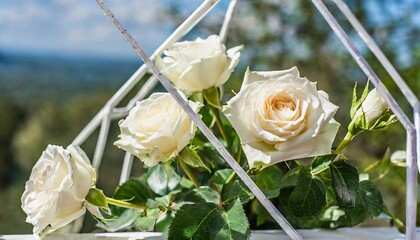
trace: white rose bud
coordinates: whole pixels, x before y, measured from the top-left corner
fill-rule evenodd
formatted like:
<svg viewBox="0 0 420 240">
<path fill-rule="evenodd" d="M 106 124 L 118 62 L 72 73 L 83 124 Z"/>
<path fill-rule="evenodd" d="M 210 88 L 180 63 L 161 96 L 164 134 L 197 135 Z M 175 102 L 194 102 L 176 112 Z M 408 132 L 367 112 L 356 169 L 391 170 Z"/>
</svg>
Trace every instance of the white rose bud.
<svg viewBox="0 0 420 240">
<path fill-rule="evenodd" d="M 388 106 L 385 100 L 381 95 L 379 91 L 375 88 L 368 93 L 368 94 L 366 98 L 361 105 L 361 106 L 356 112 L 353 118 L 357 123 L 357 119 L 361 117 L 364 113 L 366 121 L 367 124 L 370 125 L 374 124 L 378 118 L 379 119 L 383 114 L 383 113 L 387 111 L 388 107 Z"/>
<path fill-rule="evenodd" d="M 187 94 L 191 94 L 195 92 L 199 92 L 212 87 L 218 87 L 224 84 L 228 79 L 239 61 L 241 46 L 232 48 L 226 51 L 226 48 L 217 35 L 213 35 L 205 39 L 198 38 L 194 41 L 176 42 L 171 48 L 164 51 L 166 57 L 157 59 L 157 64 L 161 70 L 176 86 Z"/>
<path fill-rule="evenodd" d="M 340 125 L 332 118 L 339 107 L 328 101 L 328 95 L 322 91 L 317 91 L 316 84 L 300 77 L 298 70 L 295 66 L 289 70 L 265 72 L 246 72 L 243 84 L 239 93 L 228 101 L 224 109 L 226 116 L 232 124 L 239 136 L 250 166 L 255 166 L 257 162 L 261 162 L 265 165 L 270 165 L 279 162 L 289 160 L 328 154 L 331 152 L 331 146 Z"/>
<path fill-rule="evenodd" d="M 147 99 L 137 103 L 135 107 L 130 112 L 127 118 L 118 122 L 121 130 L 120 139 L 115 142 L 115 145 L 124 150 L 137 157 L 150 167 L 174 157 L 187 145 L 194 136 L 196 128 L 192 121 L 182 108 L 169 93 L 154 93 Z M 189 101 L 189 105 L 194 111 L 198 112 L 202 104 Z"/>
<path fill-rule="evenodd" d="M 69 146 L 67 150 L 62 148 L 61 146 L 49 145 L 43 153 L 33 168 L 29 179 L 26 183 L 24 192 L 22 196 L 22 209 L 27 215 L 26 221 L 34 225 L 33 232 L 36 238 L 42 238 L 43 236 L 64 226 L 83 215 L 86 210 L 84 206 L 85 198 L 96 180 L 95 170 L 90 164 L 85 154 L 79 149 L 73 146 Z"/>
</svg>

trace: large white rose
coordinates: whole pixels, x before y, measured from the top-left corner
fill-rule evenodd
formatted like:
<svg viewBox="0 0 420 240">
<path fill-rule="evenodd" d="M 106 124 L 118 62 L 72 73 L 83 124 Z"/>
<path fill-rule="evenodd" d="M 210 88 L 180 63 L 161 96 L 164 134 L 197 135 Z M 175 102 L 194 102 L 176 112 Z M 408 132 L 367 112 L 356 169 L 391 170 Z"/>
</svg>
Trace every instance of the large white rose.
<svg viewBox="0 0 420 240">
<path fill-rule="evenodd" d="M 34 225 L 33 232 L 36 237 L 41 237 L 64 226 L 83 215 L 86 210 L 84 206 L 85 198 L 96 180 L 96 176 L 94 168 L 90 165 L 89 161 L 83 151 L 79 147 L 70 146 L 65 150 L 61 146 L 49 145 L 43 153 L 33 168 L 29 179 L 26 183 L 24 192 L 21 199 L 22 203 L 22 209 L 27 215 L 26 221 Z"/>
<path fill-rule="evenodd" d="M 331 146 L 340 125 L 332 118 L 339 107 L 328 101 L 328 95 L 322 91 L 317 91 L 316 84 L 300 77 L 297 67 L 295 67 L 288 70 L 264 72 L 252 72 L 248 69 L 245 75 L 243 84 L 239 93 L 230 100 L 224 108 L 224 112 L 240 137 L 242 145 L 250 166 L 253 167 L 258 162 L 268 165 L 288 160 L 327 154 L 331 153 Z"/>
<path fill-rule="evenodd" d="M 131 110 L 127 118 L 118 122 L 121 130 L 120 139 L 115 142 L 115 145 L 124 150 L 137 157 L 141 160 L 148 166 L 153 166 L 176 156 L 190 141 L 194 136 L 196 128 L 192 121 L 182 108 L 169 93 L 154 93 L 148 99 L 138 102 L 135 107 Z M 190 107 L 197 113 L 201 107 L 201 104 L 189 101 Z"/>
<path fill-rule="evenodd" d="M 181 90 L 188 94 L 201 91 L 213 87 L 217 87 L 223 85 L 228 79 L 239 61 L 241 46 L 232 48 L 226 51 L 226 48 L 217 35 L 213 35 L 205 39 L 198 38 L 194 41 L 176 42 L 171 48 L 164 51 L 166 57 L 157 59 L 157 64 L 163 73 Z"/>
</svg>

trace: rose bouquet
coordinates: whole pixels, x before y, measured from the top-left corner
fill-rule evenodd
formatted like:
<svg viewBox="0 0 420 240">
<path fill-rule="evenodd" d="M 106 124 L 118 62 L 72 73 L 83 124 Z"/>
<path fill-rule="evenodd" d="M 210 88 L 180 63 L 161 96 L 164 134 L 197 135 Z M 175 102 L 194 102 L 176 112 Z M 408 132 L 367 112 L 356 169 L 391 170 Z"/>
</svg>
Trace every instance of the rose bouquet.
<svg viewBox="0 0 420 240">
<path fill-rule="evenodd" d="M 165 57 L 156 59 L 157 65 L 178 89 L 191 108 L 201 116 L 203 120 L 262 191 L 279 209 L 293 226 L 300 228 L 332 228 L 357 225 L 384 213 L 401 226 L 384 205 L 381 194 L 368 175 L 380 164 L 375 164 L 360 172 L 342 152 L 356 135 L 364 131 L 377 131 L 396 121 L 379 93 L 374 89 L 369 92 L 367 85 L 359 99 L 354 89 L 347 134 L 343 137 L 336 137 L 340 124 L 333 118 L 339 107 L 330 102 L 327 93 L 317 89 L 316 83 L 300 75 L 297 67 L 278 71 L 246 71 L 240 91 L 224 103 L 223 86 L 238 63 L 242 46 L 226 49 L 218 36 L 176 43 L 164 52 Z M 27 221 L 34 225 L 34 235 L 41 237 L 69 223 L 84 214 L 87 209 L 98 221 L 98 226 L 108 231 L 168 231 L 168 239 L 250 239 L 250 229 L 276 227 L 273 220 L 247 187 L 221 157 L 169 93 L 154 93 L 147 99 L 139 102 L 119 124 L 121 133 L 115 145 L 140 159 L 146 167 L 146 172 L 141 176 L 131 179 L 116 188 L 113 197 L 106 197 L 101 190 L 95 188 L 95 173 L 87 157 L 79 147 L 70 146 L 66 149 L 56 146 L 49 146 L 34 167 L 22 198 L 22 208 L 28 216 Z M 332 146 L 336 138 L 343 140 L 336 146 Z"/>
</svg>

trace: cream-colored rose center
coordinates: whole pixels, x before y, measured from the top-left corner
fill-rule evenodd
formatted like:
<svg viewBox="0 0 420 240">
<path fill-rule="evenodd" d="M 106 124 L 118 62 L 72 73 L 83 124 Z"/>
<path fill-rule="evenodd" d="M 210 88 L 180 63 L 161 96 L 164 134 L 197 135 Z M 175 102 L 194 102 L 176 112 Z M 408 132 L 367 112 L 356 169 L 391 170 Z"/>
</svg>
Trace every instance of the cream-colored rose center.
<svg viewBox="0 0 420 240">
<path fill-rule="evenodd" d="M 264 131 L 266 131 L 276 136 L 276 140 L 273 138 L 263 140 L 269 143 L 280 142 L 285 141 L 298 135 L 305 129 L 305 115 L 307 104 L 303 101 L 295 96 L 291 93 L 282 92 L 268 97 L 265 100 L 262 107 L 262 114 L 260 114 L 259 119 L 260 125 Z"/>
<path fill-rule="evenodd" d="M 276 96 L 275 98 L 271 99 L 271 100 L 268 105 L 270 107 L 269 111 L 273 111 L 275 114 L 277 119 L 282 119 L 286 120 L 291 118 L 295 114 L 296 106 L 294 101 L 290 97 L 280 96 Z"/>
<path fill-rule="evenodd" d="M 284 95 L 276 95 L 270 98 L 269 98 L 265 101 L 264 108 L 264 114 L 267 120 L 282 121 L 287 121 L 296 119 L 297 118 L 299 114 L 299 110 L 297 105 L 298 103 L 292 96 Z"/>
</svg>

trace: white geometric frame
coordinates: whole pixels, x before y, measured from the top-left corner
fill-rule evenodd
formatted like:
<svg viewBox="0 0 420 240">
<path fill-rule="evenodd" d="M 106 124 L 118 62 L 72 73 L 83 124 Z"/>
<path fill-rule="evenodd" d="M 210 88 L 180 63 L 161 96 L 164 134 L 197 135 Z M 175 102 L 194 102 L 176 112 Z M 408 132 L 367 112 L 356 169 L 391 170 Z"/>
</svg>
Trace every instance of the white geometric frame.
<svg viewBox="0 0 420 240">
<path fill-rule="evenodd" d="M 156 85 L 159 81 L 181 106 L 231 167 L 239 176 L 285 232 L 293 239 L 302 239 L 296 231 L 287 221 L 236 162 L 229 153 L 174 88 L 169 81 L 156 67 L 150 59 L 101 0 L 96 0 L 102 9 L 124 36 L 145 63 L 141 66 L 113 96 L 72 142 L 75 145 L 81 145 L 100 124 L 101 127 L 92 163 L 97 170 L 100 166 L 109 130 L 111 120 L 125 117 L 137 101 L 143 99 Z M 418 166 L 417 166 L 420 150 L 420 104 L 417 98 L 386 57 L 347 6 L 342 0 L 333 0 L 337 6 L 392 78 L 404 95 L 413 109 L 414 115 L 414 125 L 409 119 L 366 61 L 322 1 L 318 0 L 311 0 L 317 9 L 369 79 L 381 93 L 393 112 L 406 130 L 407 136 L 407 168 L 406 191 L 406 239 L 416 239 L 417 183 Z M 205 0 L 202 4 L 187 18 L 151 56 L 151 58 L 161 55 L 164 50 L 188 33 L 220 0 Z M 117 108 L 118 104 L 141 79 L 147 72 L 149 68 L 153 74 L 125 107 Z M 221 40 L 225 41 L 228 29 L 238 0 L 231 0 L 220 33 Z M 119 183 L 125 182 L 129 177 L 134 156 L 126 153 Z"/>
</svg>

